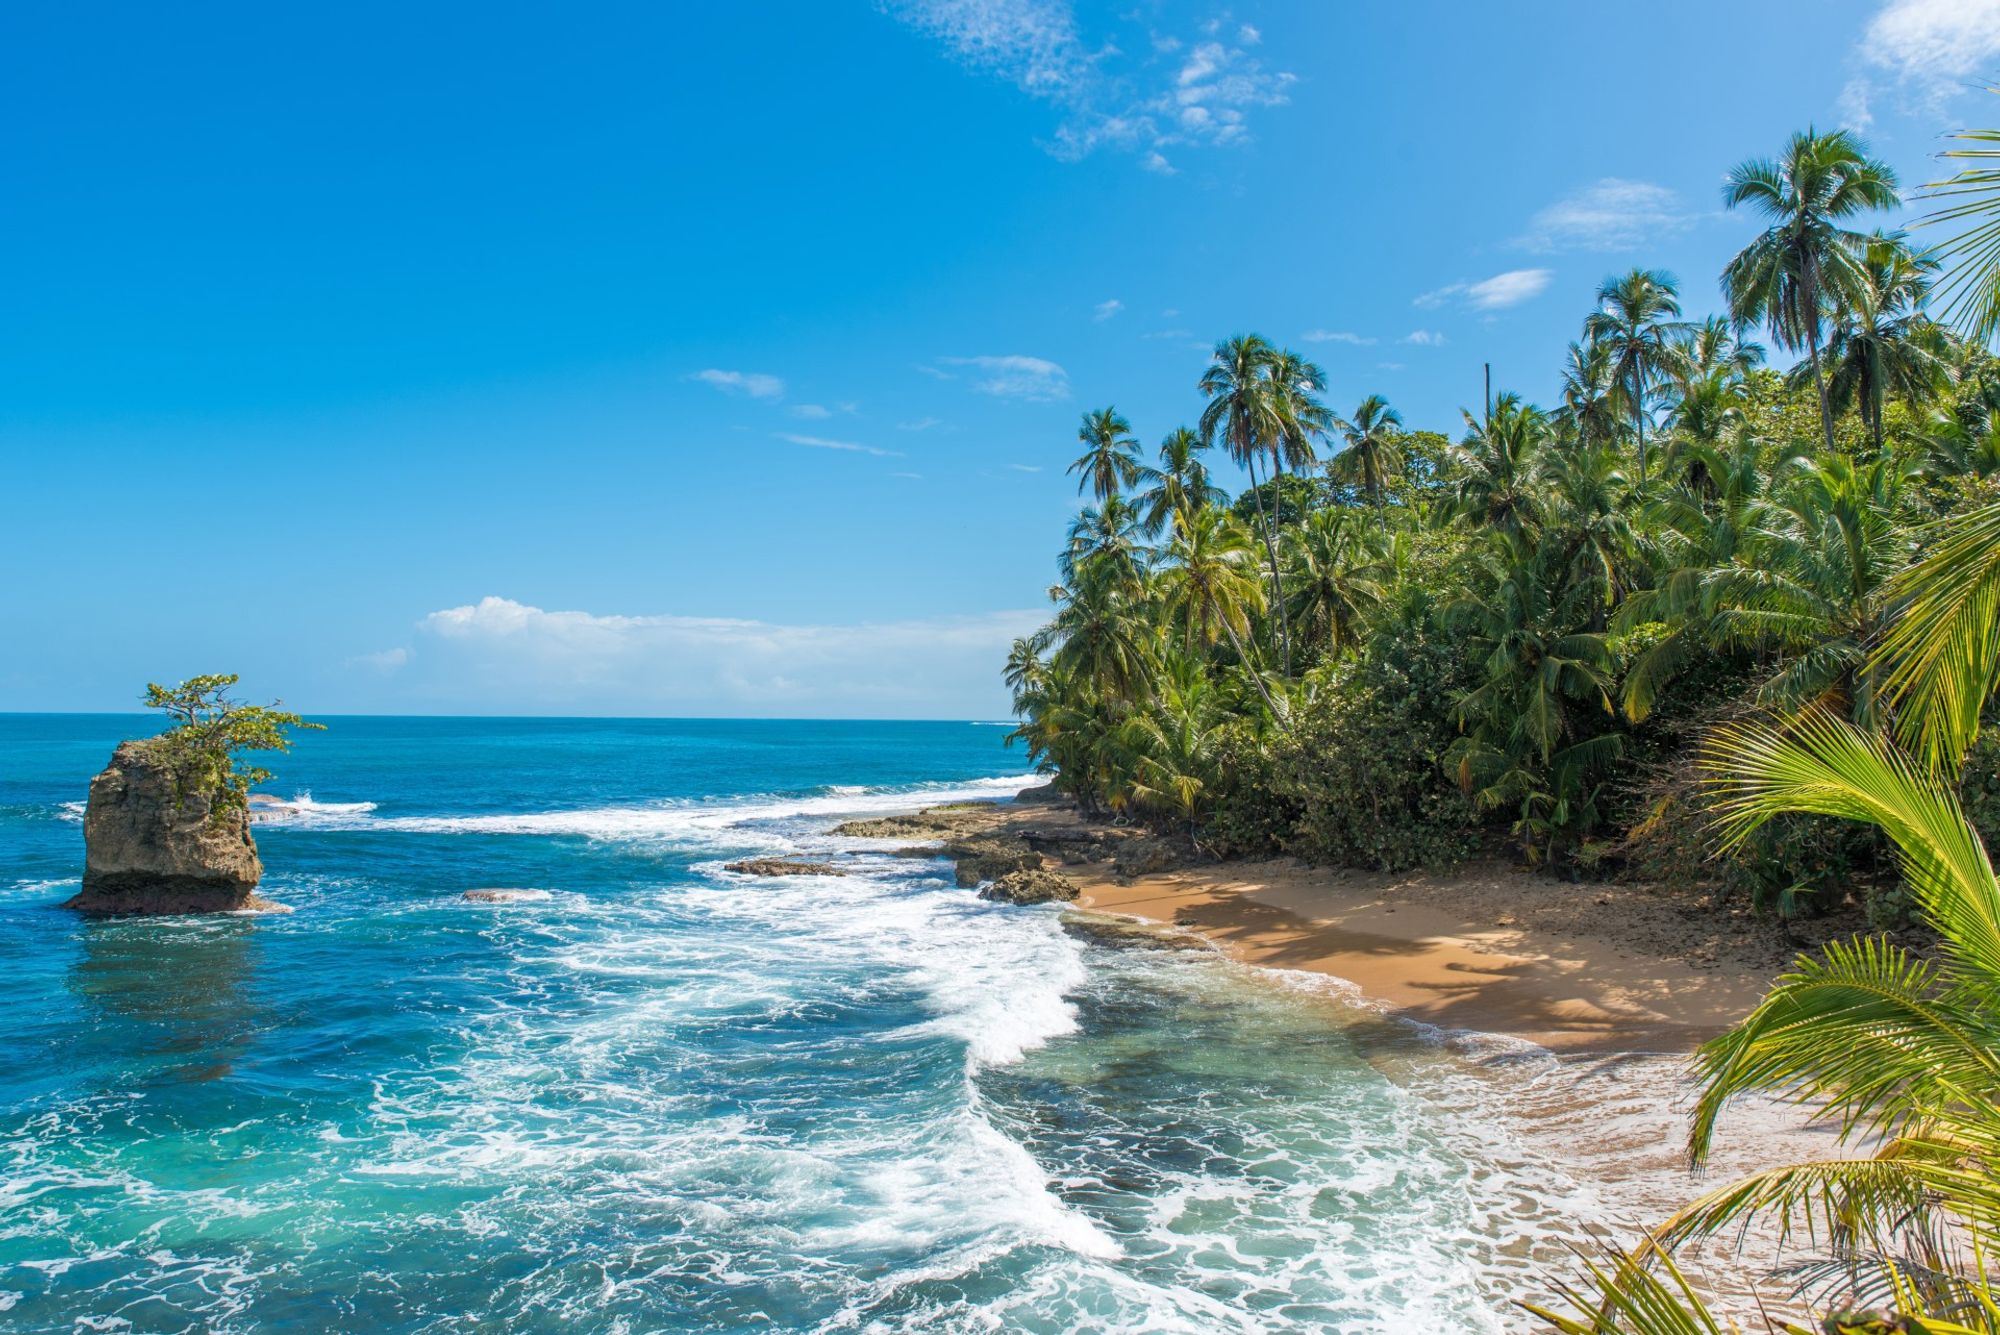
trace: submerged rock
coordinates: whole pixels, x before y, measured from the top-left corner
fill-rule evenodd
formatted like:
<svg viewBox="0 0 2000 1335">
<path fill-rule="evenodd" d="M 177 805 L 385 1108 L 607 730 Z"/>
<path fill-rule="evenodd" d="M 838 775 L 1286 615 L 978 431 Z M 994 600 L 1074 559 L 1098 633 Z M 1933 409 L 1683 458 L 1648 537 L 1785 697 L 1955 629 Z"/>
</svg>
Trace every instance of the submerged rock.
<svg viewBox="0 0 2000 1335">
<path fill-rule="evenodd" d="M 724 871 L 748 875 L 770 877 L 797 876 L 835 876 L 843 874 L 842 868 L 832 863 L 779 857 L 746 859 L 724 864 Z"/>
<path fill-rule="evenodd" d="M 177 798 L 173 778 L 144 742 L 122 742 L 109 763 L 91 782 L 84 820 L 86 866 L 81 890 L 66 906 L 83 912 L 108 915 L 213 913 L 278 907 L 254 895 L 263 872 L 246 809 L 216 811 L 207 795 L 196 793 Z"/>
<path fill-rule="evenodd" d="M 1079 888 L 1073 881 L 1057 872 L 1037 868 L 1011 871 L 994 880 L 979 890 L 979 898 L 1019 905 L 1074 901 L 1078 896 Z"/>
<path fill-rule="evenodd" d="M 461 900 L 482 903 L 498 903 L 545 901 L 554 898 L 549 890 L 533 888 L 475 888 L 462 893 Z"/>
</svg>

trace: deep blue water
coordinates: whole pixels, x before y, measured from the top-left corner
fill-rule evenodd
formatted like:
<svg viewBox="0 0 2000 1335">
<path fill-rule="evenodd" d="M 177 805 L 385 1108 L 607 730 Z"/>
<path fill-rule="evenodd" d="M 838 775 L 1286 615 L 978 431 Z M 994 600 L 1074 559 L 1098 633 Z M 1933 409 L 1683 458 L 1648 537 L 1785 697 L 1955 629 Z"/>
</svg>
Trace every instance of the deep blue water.
<svg viewBox="0 0 2000 1335">
<path fill-rule="evenodd" d="M 1056 909 L 997 908 L 950 884 L 939 864 L 874 854 L 853 876 L 758 881 L 718 870 L 730 855 L 870 849 L 825 833 L 841 816 L 1014 791 L 1024 766 L 999 727 L 960 724 L 338 718 L 277 761 L 269 793 L 300 800 L 293 814 L 258 826 L 268 895 L 291 914 L 89 923 L 57 907 L 77 887 L 86 783 L 139 719 L 0 715 L 0 1184 L 0 1328 L 12 1331 L 926 1331 L 1503 1329 L 1495 1274 L 1546 1248 L 1565 1203 L 1481 1122 L 1448 1055 L 1334 1002 L 1285 990 L 1202 951 Z M 463 890 L 537 887 L 547 899 L 499 906 L 464 902 Z"/>
</svg>

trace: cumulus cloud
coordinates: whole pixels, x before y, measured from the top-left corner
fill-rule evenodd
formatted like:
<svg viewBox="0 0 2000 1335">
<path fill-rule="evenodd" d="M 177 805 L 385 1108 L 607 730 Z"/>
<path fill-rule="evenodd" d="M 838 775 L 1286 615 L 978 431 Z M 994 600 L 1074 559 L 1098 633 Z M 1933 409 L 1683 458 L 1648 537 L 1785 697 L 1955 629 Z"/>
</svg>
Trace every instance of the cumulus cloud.
<svg viewBox="0 0 2000 1335">
<path fill-rule="evenodd" d="M 972 70 L 1003 80 L 1058 109 L 1060 118 L 1047 148 L 1061 158 L 1078 158 L 1105 147 L 1139 152 L 1144 168 L 1169 176 L 1177 171 L 1161 149 L 1178 144 L 1213 146 L 1236 144 L 1248 139 L 1248 112 L 1287 103 L 1294 74 L 1268 69 L 1248 51 L 1262 40 L 1257 28 L 1243 24 L 1227 42 L 1214 22 L 1202 26 L 1209 38 L 1186 49 L 1178 38 L 1154 33 L 1128 44 L 1152 54 L 1135 60 L 1115 38 L 1086 37 L 1069 0 L 878 0 L 885 11 L 938 42 L 949 55 Z"/>
<path fill-rule="evenodd" d="M 1013 398 L 1034 402 L 1058 401 L 1069 398 L 1070 391 L 1067 373 L 1060 365 L 1044 359 L 1016 354 L 964 357 L 949 357 L 938 359 L 946 365 L 973 369 L 980 374 L 973 387 L 980 392 L 998 397 Z"/>
<path fill-rule="evenodd" d="M 1443 332 L 1419 329 L 1411 332 L 1398 341 L 1402 343 L 1417 346 L 1441 346 L 1447 341 Z"/>
<path fill-rule="evenodd" d="M 1093 319 L 1098 322 L 1109 320 L 1121 312 L 1124 308 L 1122 301 L 1115 299 L 1109 299 L 1097 304 L 1093 310 Z"/>
<path fill-rule="evenodd" d="M 1893 71 L 1903 78 L 1930 83 L 1962 83 L 1991 72 L 1991 66 L 2000 59 L 2000 0 L 1889 0 L 1869 23 L 1860 48 L 1870 63 Z"/>
<path fill-rule="evenodd" d="M 1357 346 L 1367 346 L 1376 344 L 1378 339 L 1371 336 L 1363 336 L 1353 332 L 1317 329 L 1306 332 L 1302 337 L 1305 341 L 1320 343 L 1336 343 Z"/>
<path fill-rule="evenodd" d="M 848 625 L 789 625 L 753 620 L 662 615 L 605 615 L 579 611 L 548 611 L 507 598 L 490 596 L 472 604 L 433 611 L 418 623 L 425 680 L 407 684 L 414 701 L 437 689 L 470 706 L 591 713 L 713 713 L 882 717 L 990 717 L 1005 706 L 996 682 L 1010 643 L 1036 626 L 1046 612 L 1026 610 L 947 618 Z"/>
<path fill-rule="evenodd" d="M 1539 268 L 1503 272 L 1481 281 L 1456 283 L 1424 293 L 1413 300 L 1420 308 L 1433 309 L 1455 300 L 1480 310 L 1495 310 L 1513 306 L 1533 298 L 1546 289 L 1552 277 L 1552 270 Z"/>
<path fill-rule="evenodd" d="M 779 378 L 769 374 L 710 368 L 695 372 L 690 378 L 728 393 L 741 394 L 760 399 L 782 398 L 785 383 Z"/>
<path fill-rule="evenodd" d="M 1612 251 L 1632 249 L 1650 241 L 1684 232 L 1695 220 L 1675 192 L 1658 184 L 1606 177 L 1567 196 L 1537 213 L 1519 243 L 1529 249 L 1544 252 L 1566 249 Z"/>
<path fill-rule="evenodd" d="M 902 457 L 901 453 L 860 443 L 797 433 L 781 432 L 775 434 L 777 438 L 799 446 L 835 451 L 857 453 L 880 457 Z"/>
</svg>

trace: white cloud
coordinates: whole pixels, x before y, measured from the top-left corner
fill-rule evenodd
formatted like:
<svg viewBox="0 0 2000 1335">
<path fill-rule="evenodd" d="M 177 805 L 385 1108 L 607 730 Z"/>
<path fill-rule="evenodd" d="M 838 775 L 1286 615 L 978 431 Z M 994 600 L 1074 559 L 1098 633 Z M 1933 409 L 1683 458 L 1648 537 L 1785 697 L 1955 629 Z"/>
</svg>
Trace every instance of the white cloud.
<svg viewBox="0 0 2000 1335">
<path fill-rule="evenodd" d="M 1043 471 L 1042 466 L 1011 463 L 1006 466 L 1011 470 L 1026 473 L 1038 473 Z"/>
<path fill-rule="evenodd" d="M 904 431 L 917 432 L 929 430 L 944 425 L 943 420 L 935 417 L 926 416 L 920 418 L 897 423 L 899 429 Z"/>
<path fill-rule="evenodd" d="M 602 615 L 578 611 L 548 611 L 499 596 L 433 612 L 417 624 L 424 646 L 422 678 L 403 680 L 412 704 L 440 697 L 471 707 L 592 713 L 697 713 L 814 716 L 989 717 L 1004 707 L 999 675 L 1010 642 L 1045 619 L 1045 611 L 1007 611 L 960 617 L 847 625 L 788 625 L 752 620 L 662 615 Z"/>
<path fill-rule="evenodd" d="M 902 457 L 901 453 L 855 442 L 787 432 L 775 433 L 777 438 L 804 447 L 863 454 L 880 457 Z"/>
<path fill-rule="evenodd" d="M 791 415 L 807 420 L 826 420 L 838 414 L 845 415 L 853 415 L 858 409 L 858 403 L 842 402 L 830 406 L 816 403 L 804 403 L 795 405 L 787 410 Z"/>
<path fill-rule="evenodd" d="M 1404 364 L 1399 362 L 1385 362 L 1377 363 L 1378 369 L 1394 372 L 1406 369 Z"/>
<path fill-rule="evenodd" d="M 1122 301 L 1115 299 L 1109 299 L 1096 305 L 1093 310 L 1093 321 L 1102 322 L 1112 318 L 1121 312 L 1124 308 Z"/>
<path fill-rule="evenodd" d="M 1060 365 L 1044 359 L 1023 355 L 1012 354 L 966 357 L 948 357 L 939 359 L 947 365 L 974 368 L 985 377 L 974 382 L 974 389 L 993 396 L 1040 402 L 1067 399 L 1070 391 L 1067 373 Z"/>
<path fill-rule="evenodd" d="M 1628 250 L 1657 238 L 1676 235 L 1692 225 L 1694 218 L 1674 191 L 1657 184 L 1609 177 L 1576 191 L 1537 213 L 1519 243 L 1532 250 L 1547 252 L 1562 249 L 1602 251 Z"/>
<path fill-rule="evenodd" d="M 784 383 L 780 378 L 768 374 L 711 368 L 695 372 L 690 378 L 707 384 L 725 392 L 746 394 L 753 398 L 765 399 L 783 397 Z"/>
<path fill-rule="evenodd" d="M 1419 329 L 1413 331 L 1398 341 L 1404 344 L 1419 346 L 1442 346 L 1447 340 L 1443 332 Z"/>
<path fill-rule="evenodd" d="M 1872 64 L 1895 71 L 1901 78 L 1934 86 L 1961 83 L 1992 73 L 1991 66 L 2000 59 L 2000 0 L 1889 0 L 1869 23 L 1861 44 L 1862 53 Z"/>
<path fill-rule="evenodd" d="M 1320 343 L 1337 343 L 1355 346 L 1369 346 L 1377 343 L 1378 339 L 1371 336 L 1364 336 L 1346 331 L 1331 331 L 1320 329 L 1314 329 L 1301 336 L 1305 341 Z"/>
<path fill-rule="evenodd" d="M 900 471 L 890 472 L 889 476 L 900 479 L 921 480 L 922 475 L 914 472 Z"/>
<path fill-rule="evenodd" d="M 1552 277 L 1552 270 L 1536 268 L 1508 271 L 1477 282 L 1460 282 L 1427 292 L 1414 299 L 1414 304 L 1420 308 L 1434 309 L 1458 298 L 1475 309 L 1490 310 L 1506 308 L 1533 298 L 1546 289 Z"/>
<path fill-rule="evenodd" d="M 406 647 L 395 647 L 390 649 L 357 655 L 350 659 L 351 663 L 385 673 L 394 672 L 406 666 L 410 659 L 410 650 Z"/>
<path fill-rule="evenodd" d="M 1061 118 L 1047 147 L 1057 156 L 1074 160 L 1103 147 L 1139 152 L 1146 170 L 1175 174 L 1162 148 L 1176 144 L 1229 145 L 1248 139 L 1247 112 L 1286 103 L 1295 75 L 1267 69 L 1247 51 L 1262 39 L 1256 28 L 1242 24 L 1231 43 L 1219 39 L 1220 24 L 1212 21 L 1202 27 L 1211 39 L 1197 43 L 1172 72 L 1159 58 L 1183 51 L 1183 43 L 1168 34 L 1134 34 L 1133 46 L 1150 48 L 1152 57 L 1133 60 L 1114 38 L 1085 37 L 1070 0 L 878 0 L 887 12 L 940 43 L 951 56 L 975 71 L 1008 81 L 1023 92 L 1058 107 Z"/>
</svg>

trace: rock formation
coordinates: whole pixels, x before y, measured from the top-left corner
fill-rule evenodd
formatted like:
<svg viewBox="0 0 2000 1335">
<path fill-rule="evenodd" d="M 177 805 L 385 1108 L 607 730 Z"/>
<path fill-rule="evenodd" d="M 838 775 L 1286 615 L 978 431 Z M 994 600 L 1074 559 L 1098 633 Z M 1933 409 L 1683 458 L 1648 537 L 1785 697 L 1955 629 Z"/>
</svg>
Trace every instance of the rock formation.
<svg viewBox="0 0 2000 1335">
<path fill-rule="evenodd" d="M 764 877 L 803 876 L 835 876 L 843 874 L 843 869 L 834 863 L 778 857 L 747 859 L 724 864 L 725 871 L 741 874 Z"/>
<path fill-rule="evenodd" d="M 1021 905 L 1074 901 L 1078 896 L 1079 890 L 1076 884 L 1060 873 L 1037 868 L 1009 871 L 980 889 L 979 898 Z"/>
<path fill-rule="evenodd" d="M 538 902 L 554 898 L 549 890 L 534 888 L 476 888 L 462 892 L 461 899 L 468 902 L 487 903 Z"/>
<path fill-rule="evenodd" d="M 91 783 L 84 822 L 86 865 L 81 891 L 68 902 L 68 907 L 92 914 L 187 914 L 275 908 L 254 894 L 263 870 L 245 809 L 215 812 L 207 795 L 195 792 L 177 798 L 172 775 L 158 763 L 144 742 L 125 742 Z"/>
</svg>

